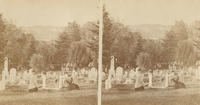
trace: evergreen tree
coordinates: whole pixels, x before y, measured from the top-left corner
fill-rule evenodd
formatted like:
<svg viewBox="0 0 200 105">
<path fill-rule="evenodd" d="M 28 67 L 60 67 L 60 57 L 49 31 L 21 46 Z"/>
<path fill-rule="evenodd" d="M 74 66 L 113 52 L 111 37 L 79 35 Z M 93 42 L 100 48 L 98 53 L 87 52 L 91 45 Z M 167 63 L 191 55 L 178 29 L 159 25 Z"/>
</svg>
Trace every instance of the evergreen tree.
<svg viewBox="0 0 200 105">
<path fill-rule="evenodd" d="M 62 64 L 66 63 L 70 61 L 70 52 L 72 44 L 73 43 L 77 41 L 80 41 L 81 39 L 80 26 L 75 22 L 71 22 L 73 23 L 69 23 L 65 30 L 61 33 L 58 39 L 57 41 L 56 39 L 56 49 L 57 47 L 56 56 L 56 63 L 58 64 Z"/>
<path fill-rule="evenodd" d="M 164 44 L 165 45 L 163 45 L 165 49 L 163 53 L 164 58 L 162 59 L 166 60 L 163 62 L 170 63 L 176 61 L 177 50 L 178 46 L 178 42 L 183 40 L 187 40 L 189 35 L 187 34 L 189 34 L 187 25 L 182 21 L 179 21 L 175 23 L 176 24 L 172 26 L 170 30 L 166 35 L 165 39 L 163 40 Z"/>
<path fill-rule="evenodd" d="M 110 61 L 110 56 L 112 56 L 111 51 L 111 47 L 114 41 L 114 34 L 112 34 L 112 29 L 111 31 L 113 23 L 111 22 L 113 22 L 111 18 L 110 19 L 109 14 L 106 10 L 104 6 L 103 13 L 103 25 L 104 23 L 103 30 L 103 65 L 108 65 Z M 96 58 L 98 58 L 98 40 L 99 28 L 99 24 L 97 23 L 98 24 L 93 24 L 94 28 L 90 30 L 92 31 L 90 32 L 93 32 L 92 40 L 91 40 L 88 42 L 89 46 L 96 54 Z M 97 59 L 96 60 L 97 62 Z"/>
</svg>

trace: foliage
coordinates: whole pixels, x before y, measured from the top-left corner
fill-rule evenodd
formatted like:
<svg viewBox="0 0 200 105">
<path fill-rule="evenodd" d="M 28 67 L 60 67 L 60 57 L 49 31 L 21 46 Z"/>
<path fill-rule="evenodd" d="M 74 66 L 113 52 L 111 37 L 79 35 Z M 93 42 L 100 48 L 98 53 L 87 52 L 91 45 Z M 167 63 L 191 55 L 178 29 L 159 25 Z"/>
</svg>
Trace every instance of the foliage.
<svg viewBox="0 0 200 105">
<path fill-rule="evenodd" d="M 149 54 L 144 52 L 141 52 L 137 57 L 137 66 L 143 69 L 142 70 L 146 69 L 145 70 L 148 68 L 151 68 L 152 64 L 151 66 L 151 60 Z"/>
<path fill-rule="evenodd" d="M 110 61 L 110 56 L 112 55 L 111 52 L 111 48 L 112 44 L 114 41 L 115 36 L 114 35 L 112 32 L 112 28 L 113 22 L 109 15 L 109 14 L 106 10 L 104 6 L 103 13 L 103 25 L 104 23 L 103 32 L 103 63 L 104 65 L 108 65 Z M 97 62 L 98 48 L 98 38 L 99 28 L 98 24 L 99 25 L 97 21 L 96 25 L 94 22 L 93 25 L 94 28 L 90 30 L 93 33 L 92 40 L 89 41 L 88 44 L 90 48 L 91 48 L 94 53 L 95 51 L 96 56 L 96 60 Z"/>
<path fill-rule="evenodd" d="M 38 72 L 44 70 L 45 70 L 44 64 L 45 66 L 44 57 L 39 54 L 33 54 L 31 57 L 30 63 L 30 67 L 33 68 L 34 71 Z"/>
<path fill-rule="evenodd" d="M 177 56 L 177 60 L 179 63 L 184 65 L 185 66 L 192 66 L 192 64 L 195 64 L 196 56 L 195 50 L 193 45 L 192 41 L 188 40 L 183 40 L 185 41 L 181 41 L 178 43 Z"/>
<path fill-rule="evenodd" d="M 78 42 L 74 42 L 71 47 L 70 56 L 69 55 L 70 59 L 70 63 L 72 63 L 76 64 L 76 66 L 80 67 L 84 67 L 88 66 L 89 63 L 92 62 L 92 53 L 90 49 L 86 46 L 84 42 L 80 41 L 76 41 Z"/>
<path fill-rule="evenodd" d="M 91 21 L 86 24 L 82 26 L 75 22 L 70 22 L 67 26 L 55 41 L 39 41 L 34 38 L 32 34 L 24 32 L 23 30 L 16 26 L 12 24 L 7 23 L 0 14 L 0 68 L 3 64 L 3 58 L 7 56 L 9 59 L 9 66 L 17 68 L 23 68 L 27 69 L 31 67 L 38 71 L 49 70 L 60 70 L 57 66 L 62 67 L 60 66 L 66 63 L 71 63 L 76 64 L 77 67 L 86 67 L 90 62 L 97 63 L 98 56 L 98 43 L 99 23 Z M 110 63 L 110 57 L 115 55 L 116 61 L 116 66 L 129 66 L 134 67 L 139 66 L 146 70 L 150 69 L 154 69 L 158 68 L 158 64 L 168 64 L 172 62 L 177 61 L 188 67 L 193 65 L 200 57 L 198 54 L 200 50 L 200 22 L 197 21 L 191 26 L 186 25 L 183 21 L 177 21 L 166 34 L 165 38 L 161 40 L 157 39 L 156 40 L 146 39 L 143 38 L 141 33 L 137 32 L 133 32 L 129 27 L 119 22 L 115 21 L 104 7 L 103 14 L 103 20 L 104 24 L 103 33 L 103 65 L 109 67 Z"/>
<path fill-rule="evenodd" d="M 54 61 L 58 58 L 55 58 L 56 50 L 56 48 L 54 44 L 53 43 L 43 42 L 38 42 L 38 45 L 36 53 L 43 57 L 45 70 L 52 70 L 56 67 L 54 67 L 55 62 Z"/>
<path fill-rule="evenodd" d="M 20 29 L 13 25 L 8 25 L 6 28 L 6 34 L 4 34 L 6 38 L 7 42 L 4 49 L 4 56 L 6 56 L 8 57 L 10 61 L 9 65 L 12 67 L 19 68 L 17 69 L 23 68 L 27 68 L 29 67 L 29 63 L 28 63 L 32 54 L 35 53 L 35 39 L 31 34 L 25 33 Z"/>
<path fill-rule="evenodd" d="M 138 55 L 137 60 L 137 64 L 138 66 L 143 68 L 144 69 L 148 70 L 149 69 L 155 69 L 159 67 L 157 67 L 162 61 L 162 56 L 163 50 L 162 43 L 160 41 L 150 40 L 146 40 L 143 45 L 142 50 L 142 52 Z"/>
<path fill-rule="evenodd" d="M 55 59 L 57 64 L 62 64 L 66 63 L 70 61 L 70 57 L 69 56 L 71 44 L 76 41 L 80 41 L 81 36 L 80 29 L 79 25 L 75 22 L 71 23 L 69 23 L 65 30 L 61 33 L 59 37 L 56 41 L 56 59 Z"/>
<path fill-rule="evenodd" d="M 6 24 L 1 14 L 0 15 L 0 69 L 1 69 L 3 65 L 2 66 L 4 55 L 4 49 L 6 42 L 5 36 L 4 33 L 5 35 L 5 30 Z"/>
<path fill-rule="evenodd" d="M 171 28 L 169 32 L 166 34 L 166 38 L 163 40 L 164 44 L 163 47 L 164 45 L 165 51 L 164 49 L 164 54 L 163 54 L 165 62 L 169 64 L 170 63 L 176 61 L 176 57 L 178 45 L 178 42 L 185 40 L 187 40 L 189 36 L 188 28 L 186 24 L 182 21 L 177 21 Z"/>
<path fill-rule="evenodd" d="M 144 41 L 141 40 L 142 38 L 140 34 L 141 33 L 134 32 L 136 33 L 131 32 L 130 30 L 125 27 L 123 30 L 127 32 L 125 34 L 125 32 L 120 35 L 116 38 L 114 44 L 113 42 L 112 51 L 113 55 L 117 58 L 117 65 L 120 66 L 128 65 L 133 67 L 137 66 L 135 65 L 136 63 L 136 58 L 138 54 L 141 50 L 139 48 L 140 44 Z"/>
</svg>

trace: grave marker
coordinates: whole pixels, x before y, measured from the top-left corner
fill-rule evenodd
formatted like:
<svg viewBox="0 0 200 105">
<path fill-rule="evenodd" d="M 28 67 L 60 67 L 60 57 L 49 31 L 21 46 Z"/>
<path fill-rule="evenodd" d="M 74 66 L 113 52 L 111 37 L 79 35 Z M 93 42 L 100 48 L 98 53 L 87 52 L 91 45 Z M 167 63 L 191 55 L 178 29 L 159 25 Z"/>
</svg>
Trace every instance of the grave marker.
<svg viewBox="0 0 200 105">
<path fill-rule="evenodd" d="M 10 82 L 13 82 L 11 83 L 16 82 L 17 76 L 17 72 L 15 68 L 11 68 L 10 71 Z"/>
<path fill-rule="evenodd" d="M 111 56 L 111 60 L 109 72 L 109 78 L 114 77 L 115 77 L 115 66 L 114 68 L 115 61 L 114 63 L 115 57 L 113 56 Z"/>
<path fill-rule="evenodd" d="M 97 71 L 95 67 L 92 67 L 90 71 L 89 72 L 88 77 L 90 81 L 97 81 Z"/>
<path fill-rule="evenodd" d="M 121 67 L 117 67 L 116 72 L 116 80 L 118 83 L 121 82 L 123 75 L 123 68 Z"/>
</svg>

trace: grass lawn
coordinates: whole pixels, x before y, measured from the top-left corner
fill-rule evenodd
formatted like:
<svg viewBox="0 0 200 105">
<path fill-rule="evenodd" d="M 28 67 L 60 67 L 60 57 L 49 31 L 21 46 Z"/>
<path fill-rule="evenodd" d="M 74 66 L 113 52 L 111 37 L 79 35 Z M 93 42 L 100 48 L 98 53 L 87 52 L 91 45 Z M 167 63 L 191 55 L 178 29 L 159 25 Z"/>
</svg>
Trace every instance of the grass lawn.
<svg viewBox="0 0 200 105">
<path fill-rule="evenodd" d="M 120 90 L 114 89 L 107 91 L 103 90 L 103 94 L 102 105 L 200 105 L 200 88 L 187 88 L 185 89 L 148 89 L 144 91 L 137 92 L 133 90 Z M 29 93 L 25 90 L 14 88 L 15 89 L 9 89 L 4 91 L 0 91 L 0 105 L 96 105 L 97 101 L 97 95 L 96 97 L 97 90 L 95 89 L 73 90 L 75 91 L 60 90 L 58 91 L 55 90 L 49 91 L 40 91 L 36 93 Z"/>
</svg>

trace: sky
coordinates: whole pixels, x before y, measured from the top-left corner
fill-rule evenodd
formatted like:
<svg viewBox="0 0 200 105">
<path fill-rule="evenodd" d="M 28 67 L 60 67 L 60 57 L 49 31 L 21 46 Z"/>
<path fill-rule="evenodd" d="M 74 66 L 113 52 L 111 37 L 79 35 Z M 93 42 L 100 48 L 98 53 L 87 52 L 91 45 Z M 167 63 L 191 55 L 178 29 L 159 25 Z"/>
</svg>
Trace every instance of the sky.
<svg viewBox="0 0 200 105">
<path fill-rule="evenodd" d="M 83 24 L 89 21 L 93 21 L 98 19 L 98 0 L 0 0 L 0 13 L 10 22 L 15 24 L 19 26 L 33 26 L 38 25 L 61 26 L 66 26 L 68 22 L 76 21 L 80 24 Z M 114 19 L 123 23 L 127 25 L 148 24 L 157 24 L 172 25 L 177 20 L 182 20 L 189 24 L 196 20 L 200 20 L 200 0 L 104 0 L 106 7 L 111 16 Z"/>
</svg>

